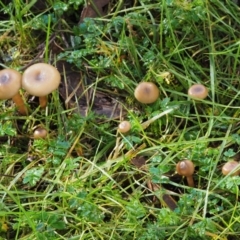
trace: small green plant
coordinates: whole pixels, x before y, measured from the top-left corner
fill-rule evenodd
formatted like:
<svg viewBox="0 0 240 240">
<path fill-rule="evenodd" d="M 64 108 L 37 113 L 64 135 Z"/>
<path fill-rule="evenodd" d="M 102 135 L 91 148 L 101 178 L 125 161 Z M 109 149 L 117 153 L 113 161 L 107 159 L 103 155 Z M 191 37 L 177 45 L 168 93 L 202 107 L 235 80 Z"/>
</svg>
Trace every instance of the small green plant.
<svg viewBox="0 0 240 240">
<path fill-rule="evenodd" d="M 31 169 L 30 169 L 25 172 L 25 175 L 23 181 L 24 184 L 30 184 L 28 185 L 32 187 L 34 186 L 38 183 L 42 176 L 44 172 L 44 168 L 42 167 L 36 167 Z"/>
</svg>

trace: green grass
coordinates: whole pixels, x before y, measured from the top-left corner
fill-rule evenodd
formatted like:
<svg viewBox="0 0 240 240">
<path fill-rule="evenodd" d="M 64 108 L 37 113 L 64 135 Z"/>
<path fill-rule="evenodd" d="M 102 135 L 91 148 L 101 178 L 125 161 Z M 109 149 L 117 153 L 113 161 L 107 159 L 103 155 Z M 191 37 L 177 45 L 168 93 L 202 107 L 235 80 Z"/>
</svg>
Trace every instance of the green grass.
<svg viewBox="0 0 240 240">
<path fill-rule="evenodd" d="M 94 95 L 100 91 L 115 99 L 123 108 L 122 116 L 114 120 L 94 114 L 93 98 L 86 118 L 75 112 L 79 96 L 74 95 L 75 105 L 67 110 L 63 100 L 56 90 L 50 98 L 48 107 L 44 112 L 37 107 L 37 101 L 31 99 L 22 91 L 31 109 L 29 116 L 18 116 L 12 101 L 1 101 L 0 126 L 0 239 L 115 239 L 138 239 L 142 240 L 167 239 L 171 240 L 194 239 L 235 240 L 240 238 L 239 176 L 222 176 L 221 169 L 223 164 L 231 159 L 239 161 L 240 127 L 240 84 L 239 35 L 240 17 L 239 6 L 232 1 L 175 1 L 167 0 L 109 1 L 107 16 L 79 21 L 85 1 L 46 1 L 46 6 L 39 10 L 32 8 L 36 1 L 15 1 L 11 5 L 0 1 L 0 52 L 1 68 L 9 67 L 22 71 L 34 59 L 56 65 L 59 60 L 66 61 L 79 69 L 85 89 L 93 89 Z M 160 99 L 151 105 L 140 104 L 133 98 L 134 89 L 141 80 L 155 82 L 161 92 Z M 175 173 L 176 163 L 183 159 L 192 159 L 196 168 L 194 175 L 195 188 L 188 187 L 186 180 Z M 195 83 L 201 83 L 209 89 L 208 99 L 193 102 L 187 95 L 188 88 Z M 45 126 L 49 131 L 48 139 L 33 140 L 32 136 L 34 128 L 39 125 Z M 129 134 L 122 135 L 117 132 L 117 125 L 122 119 L 131 121 L 132 129 Z M 137 163 L 143 158 L 146 164 L 140 167 Z M 67 70 L 63 75 L 62 81 L 67 81 Z"/>
</svg>

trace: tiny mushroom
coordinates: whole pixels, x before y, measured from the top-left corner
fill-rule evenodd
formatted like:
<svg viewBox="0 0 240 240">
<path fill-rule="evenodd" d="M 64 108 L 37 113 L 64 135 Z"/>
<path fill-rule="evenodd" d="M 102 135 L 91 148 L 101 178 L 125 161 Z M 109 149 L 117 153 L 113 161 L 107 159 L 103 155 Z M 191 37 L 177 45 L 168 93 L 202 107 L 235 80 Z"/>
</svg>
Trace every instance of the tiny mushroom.
<svg viewBox="0 0 240 240">
<path fill-rule="evenodd" d="M 179 162 L 178 162 L 176 166 L 176 170 L 178 174 L 186 177 L 188 184 L 190 187 L 194 187 L 194 183 L 192 175 L 193 175 L 195 167 L 194 166 L 193 162 L 189 160 L 183 160 Z"/>
<path fill-rule="evenodd" d="M 135 98 L 140 102 L 146 104 L 150 104 L 156 101 L 159 97 L 159 95 L 160 93 L 158 88 L 154 83 L 150 82 L 142 82 L 138 84 L 138 85 L 135 89 L 134 94 Z"/>
<path fill-rule="evenodd" d="M 33 134 L 33 138 L 36 139 L 42 139 L 47 137 L 48 133 L 48 132 L 45 128 L 41 127 L 39 127 L 35 129 Z"/>
<path fill-rule="evenodd" d="M 118 131 L 121 133 L 126 133 L 130 131 L 131 127 L 131 123 L 128 121 L 122 121 L 118 126 Z"/>
<path fill-rule="evenodd" d="M 22 85 L 25 90 L 31 95 L 39 97 L 39 100 L 41 108 L 45 108 L 47 104 L 47 95 L 49 94 L 56 89 L 57 89 L 60 83 L 61 77 L 59 72 L 56 68 L 49 64 L 43 63 L 38 63 L 32 65 L 25 70 L 23 74 L 22 81 Z"/>
<path fill-rule="evenodd" d="M 21 84 L 22 76 L 19 72 L 13 69 L 5 69 L 0 71 L 0 100 L 6 100 L 12 98 L 12 99 L 16 105 L 20 114 L 25 115 L 29 114 L 28 113 L 27 107 L 26 107 L 24 102 L 19 92 L 20 87 L 21 89 Z"/>
<path fill-rule="evenodd" d="M 222 170 L 223 175 L 227 175 L 227 174 L 231 173 L 231 176 L 235 176 L 240 174 L 240 167 L 237 171 L 237 166 L 238 168 L 239 164 L 237 161 L 233 160 L 232 160 L 228 162 L 223 165 Z"/>
<path fill-rule="evenodd" d="M 200 84 L 195 84 L 193 85 L 189 88 L 188 93 L 189 97 L 193 98 L 191 99 L 197 99 L 195 100 L 201 99 L 205 99 L 208 95 L 208 90 L 204 85 Z"/>
</svg>

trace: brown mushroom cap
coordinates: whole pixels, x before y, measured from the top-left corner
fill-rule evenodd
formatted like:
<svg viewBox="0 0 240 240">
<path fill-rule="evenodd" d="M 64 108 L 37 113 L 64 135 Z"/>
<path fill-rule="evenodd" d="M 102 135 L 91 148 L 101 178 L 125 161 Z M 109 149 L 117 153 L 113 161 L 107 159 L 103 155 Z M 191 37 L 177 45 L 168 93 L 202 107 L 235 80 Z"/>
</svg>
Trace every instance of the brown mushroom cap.
<svg viewBox="0 0 240 240">
<path fill-rule="evenodd" d="M 48 134 L 48 132 L 45 128 L 41 127 L 37 127 L 39 128 L 36 128 L 33 134 L 33 138 L 36 139 L 46 138 Z"/>
<path fill-rule="evenodd" d="M 22 77 L 20 73 L 17 71 L 13 69 L 5 69 L 0 71 L 0 99 L 3 100 L 13 98 L 18 92 L 21 86 L 21 81 Z"/>
<path fill-rule="evenodd" d="M 188 177 L 193 175 L 195 167 L 194 166 L 193 162 L 189 160 L 185 160 L 178 162 L 176 166 L 176 170 L 178 174 L 184 176 Z"/>
<path fill-rule="evenodd" d="M 200 84 L 195 84 L 191 86 L 188 91 L 188 94 L 191 98 L 196 99 L 204 99 L 206 98 L 208 94 L 208 90 L 204 85 Z"/>
<path fill-rule="evenodd" d="M 149 104 L 154 102 L 159 98 L 159 94 L 160 94 L 158 87 L 153 83 L 151 82 L 142 82 L 138 84 L 138 85 L 135 89 L 134 94 L 135 98 L 140 102 L 145 104 Z"/>
<path fill-rule="evenodd" d="M 40 97 L 46 96 L 56 89 L 57 89 L 60 83 L 61 77 L 59 72 L 56 68 L 51 65 L 44 63 L 38 63 L 33 65 L 32 65 L 28 68 L 27 68 L 23 74 L 22 79 L 22 85 L 25 90 L 32 95 Z"/>
<path fill-rule="evenodd" d="M 237 161 L 232 160 L 228 162 L 223 165 L 222 170 L 223 175 L 227 175 L 228 174 L 240 165 L 239 164 Z M 240 173 L 240 169 L 236 171 L 231 174 L 233 176 L 239 175 Z"/>
<path fill-rule="evenodd" d="M 126 133 L 126 132 L 130 131 L 131 127 L 131 123 L 128 121 L 122 121 L 118 126 L 118 131 L 122 133 Z"/>
</svg>

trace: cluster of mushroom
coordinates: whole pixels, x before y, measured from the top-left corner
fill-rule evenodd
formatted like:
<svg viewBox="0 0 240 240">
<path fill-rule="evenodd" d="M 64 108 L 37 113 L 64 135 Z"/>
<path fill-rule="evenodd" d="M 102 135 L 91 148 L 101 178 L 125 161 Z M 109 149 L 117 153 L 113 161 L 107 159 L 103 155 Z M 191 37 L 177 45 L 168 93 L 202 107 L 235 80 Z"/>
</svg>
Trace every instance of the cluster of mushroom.
<svg viewBox="0 0 240 240">
<path fill-rule="evenodd" d="M 146 104 L 150 104 L 155 102 L 159 97 L 160 93 L 159 89 L 154 83 L 150 82 L 140 82 L 135 89 L 134 94 L 135 98 L 141 103 Z M 194 84 L 189 88 L 188 93 L 189 97 L 196 100 L 205 99 L 208 95 L 208 90 L 206 87 L 201 84 Z M 126 121 L 123 121 L 123 122 L 119 124 L 118 131 L 122 133 L 127 133 L 130 129 L 130 123 Z"/>
<path fill-rule="evenodd" d="M 193 175 L 194 173 L 195 168 L 193 162 L 189 160 L 183 160 L 179 162 L 178 162 L 176 166 L 176 172 L 180 175 L 186 177 L 188 184 L 188 186 L 193 187 L 194 187 Z M 231 160 L 223 165 L 222 170 L 222 174 L 226 176 L 226 175 L 235 176 L 240 175 L 240 165 L 237 161 L 233 160 Z"/>
<path fill-rule="evenodd" d="M 158 88 L 154 83 L 150 82 L 140 82 L 135 89 L 134 94 L 135 98 L 141 103 L 146 104 L 150 104 L 156 101 L 159 97 L 160 93 Z M 126 133 L 130 131 L 131 127 L 131 125 L 129 121 L 123 121 L 119 124 L 118 129 L 118 131 L 121 133 Z"/>
<path fill-rule="evenodd" d="M 142 82 L 138 84 L 138 85 L 135 89 L 134 94 L 135 98 L 140 102 L 146 104 L 150 104 L 156 101 L 159 97 L 160 93 L 158 88 L 154 83 L 150 82 Z M 200 99 L 205 99 L 208 95 L 208 90 L 204 85 L 200 84 L 194 84 L 189 88 L 188 93 L 189 97 L 190 97 L 193 99 L 199 100 Z"/>
<path fill-rule="evenodd" d="M 60 83 L 61 77 L 59 72 L 56 68 L 51 65 L 44 63 L 39 63 L 32 65 L 24 71 L 22 76 L 18 71 L 11 69 L 5 69 L 0 71 L 0 99 L 4 100 L 12 98 L 15 103 L 18 110 L 21 115 L 28 115 L 28 110 L 19 92 L 21 87 L 27 91 L 31 95 L 39 97 L 39 100 L 41 108 L 45 108 L 47 104 L 47 95 L 51 93 L 53 90 L 57 89 Z"/>
<path fill-rule="evenodd" d="M 150 104 L 156 101 L 159 97 L 160 93 L 158 87 L 154 83 L 150 82 L 140 82 L 135 89 L 134 94 L 135 98 L 141 103 L 146 104 Z M 195 170 L 195 167 L 192 161 L 188 160 L 183 160 L 178 162 L 176 166 L 176 172 L 180 175 L 186 177 L 189 186 L 194 187 L 193 175 Z M 194 84 L 189 88 L 188 92 L 188 96 L 195 100 L 200 100 L 205 99 L 208 95 L 208 89 L 204 85 L 200 84 Z M 240 175 L 239 163 L 235 161 L 229 161 L 222 168 L 222 172 L 224 176 L 228 174 L 232 175 Z M 126 133 L 131 130 L 131 125 L 129 121 L 124 121 L 119 124 L 118 129 L 119 133 Z"/>
</svg>

